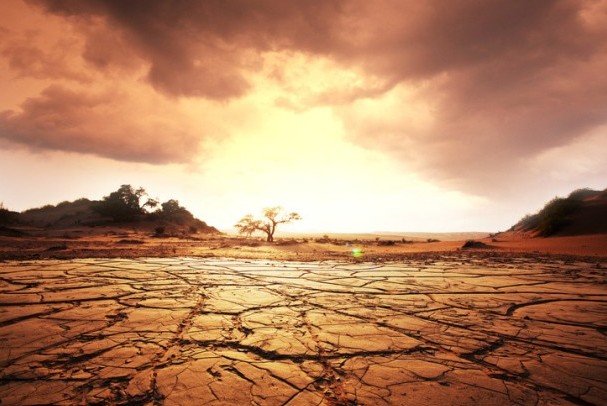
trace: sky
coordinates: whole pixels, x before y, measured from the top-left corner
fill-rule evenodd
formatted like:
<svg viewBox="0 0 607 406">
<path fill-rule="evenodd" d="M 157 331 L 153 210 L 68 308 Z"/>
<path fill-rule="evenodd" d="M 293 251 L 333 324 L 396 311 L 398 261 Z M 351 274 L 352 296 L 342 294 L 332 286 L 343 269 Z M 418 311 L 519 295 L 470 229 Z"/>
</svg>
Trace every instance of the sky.
<svg viewBox="0 0 607 406">
<path fill-rule="evenodd" d="M 173 197 L 209 224 L 226 230 L 247 213 L 258 213 L 264 207 L 279 205 L 301 214 L 303 220 L 288 227 L 292 231 L 366 232 L 379 231 L 495 231 L 507 229 L 525 214 L 539 210 L 547 200 L 581 187 L 606 188 L 607 180 L 607 0 L 509 1 L 325 0 L 295 1 L 273 0 L 144 1 L 96 0 L 3 0 L 0 4 L 0 200 L 9 209 L 20 210 L 82 197 L 101 198 L 125 183 L 145 187 L 151 195 L 165 201 Z"/>
</svg>

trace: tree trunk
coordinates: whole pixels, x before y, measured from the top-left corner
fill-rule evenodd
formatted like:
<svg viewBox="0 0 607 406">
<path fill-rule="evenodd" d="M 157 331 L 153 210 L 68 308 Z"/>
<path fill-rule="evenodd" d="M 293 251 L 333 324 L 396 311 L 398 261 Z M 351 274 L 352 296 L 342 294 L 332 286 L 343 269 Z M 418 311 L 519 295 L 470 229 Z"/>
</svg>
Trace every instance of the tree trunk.
<svg viewBox="0 0 607 406">
<path fill-rule="evenodd" d="M 276 226 L 277 223 L 273 220 L 271 220 L 272 224 L 270 230 L 268 242 L 272 242 L 274 241 L 273 236 L 275 232 Z"/>
</svg>

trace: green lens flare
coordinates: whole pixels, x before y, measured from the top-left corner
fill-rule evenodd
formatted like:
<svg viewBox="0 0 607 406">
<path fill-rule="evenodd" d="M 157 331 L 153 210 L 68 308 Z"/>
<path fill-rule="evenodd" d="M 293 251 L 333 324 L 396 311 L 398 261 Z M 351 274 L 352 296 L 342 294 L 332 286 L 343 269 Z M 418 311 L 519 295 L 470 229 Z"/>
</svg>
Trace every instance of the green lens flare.
<svg viewBox="0 0 607 406">
<path fill-rule="evenodd" d="M 362 256 L 363 254 L 363 253 L 362 249 L 358 248 L 354 248 L 353 247 L 352 252 L 353 257 L 357 258 Z"/>
</svg>

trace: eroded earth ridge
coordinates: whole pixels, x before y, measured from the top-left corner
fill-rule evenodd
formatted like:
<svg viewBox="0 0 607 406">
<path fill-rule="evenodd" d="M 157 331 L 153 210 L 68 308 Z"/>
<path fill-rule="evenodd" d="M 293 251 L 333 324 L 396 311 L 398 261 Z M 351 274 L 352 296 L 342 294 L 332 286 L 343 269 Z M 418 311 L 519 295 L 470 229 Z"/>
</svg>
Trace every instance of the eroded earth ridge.
<svg viewBox="0 0 607 406">
<path fill-rule="evenodd" d="M 604 264 L 540 258 L 475 258 L 456 255 L 386 264 L 321 262 L 311 263 L 178 258 L 131 260 L 89 259 L 0 263 L 0 398 L 2 404 L 230 404 L 291 405 L 472 404 L 479 405 L 524 404 L 606 404 L 607 398 L 607 288 Z"/>
</svg>

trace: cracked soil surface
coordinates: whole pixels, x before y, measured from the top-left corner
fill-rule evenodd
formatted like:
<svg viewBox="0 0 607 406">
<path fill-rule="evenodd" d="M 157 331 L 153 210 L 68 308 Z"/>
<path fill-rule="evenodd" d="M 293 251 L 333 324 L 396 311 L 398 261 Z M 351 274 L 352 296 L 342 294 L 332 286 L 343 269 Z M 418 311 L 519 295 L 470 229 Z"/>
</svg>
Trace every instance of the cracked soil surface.
<svg viewBox="0 0 607 406">
<path fill-rule="evenodd" d="M 0 263 L 0 398 L 2 405 L 51 404 L 216 404 L 303 405 L 460 404 L 491 405 L 514 404 L 607 404 L 607 280 L 604 263 L 537 258 L 478 258 L 444 254 L 433 259 L 410 259 L 393 263 L 283 262 L 187 258 L 50 260 Z"/>
</svg>

